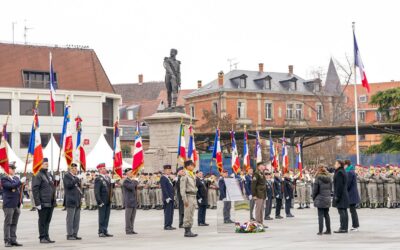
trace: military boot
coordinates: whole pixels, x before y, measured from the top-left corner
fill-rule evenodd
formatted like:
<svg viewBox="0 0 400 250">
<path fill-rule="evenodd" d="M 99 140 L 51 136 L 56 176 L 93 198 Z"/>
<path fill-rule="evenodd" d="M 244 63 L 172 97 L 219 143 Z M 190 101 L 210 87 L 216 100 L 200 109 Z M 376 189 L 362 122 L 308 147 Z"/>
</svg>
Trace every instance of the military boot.
<svg viewBox="0 0 400 250">
<path fill-rule="evenodd" d="M 189 227 L 185 227 L 185 230 L 184 237 L 197 237 L 198 235 L 191 232 L 191 228 Z"/>
</svg>

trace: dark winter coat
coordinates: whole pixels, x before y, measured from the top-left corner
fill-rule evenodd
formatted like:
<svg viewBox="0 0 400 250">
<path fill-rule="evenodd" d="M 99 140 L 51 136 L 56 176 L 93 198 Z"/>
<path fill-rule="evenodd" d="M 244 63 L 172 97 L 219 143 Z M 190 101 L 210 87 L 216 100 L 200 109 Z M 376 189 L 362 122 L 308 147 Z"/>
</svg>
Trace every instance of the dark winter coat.
<svg viewBox="0 0 400 250">
<path fill-rule="evenodd" d="M 136 208 L 137 204 L 137 200 L 136 196 L 137 192 L 138 181 L 130 179 L 131 178 L 126 178 L 123 183 L 123 188 L 124 202 L 124 206 L 128 208 Z"/>
<path fill-rule="evenodd" d="M 46 207 L 56 207 L 56 200 L 55 196 L 56 192 L 56 188 L 54 184 L 54 180 L 52 175 L 49 173 L 47 169 L 41 169 L 37 174 L 36 176 L 33 176 L 32 183 L 32 191 L 35 205 L 37 206 Z"/>
<path fill-rule="evenodd" d="M 65 202 L 65 207 L 80 207 L 81 205 L 82 192 L 80 189 L 80 181 L 78 177 L 72 175 L 72 174 L 68 172 L 64 175 L 63 182 L 64 186 Z"/>
<path fill-rule="evenodd" d="M 15 208 L 20 207 L 21 204 L 20 199 L 20 188 L 21 184 L 20 180 L 17 176 L 11 177 L 4 175 L 1 179 L 1 184 L 3 188 L 3 207 L 6 208 Z"/>
<path fill-rule="evenodd" d="M 327 174 L 319 174 L 321 175 L 317 175 L 314 183 L 312 197 L 314 202 L 314 206 L 318 208 L 329 208 L 331 205 L 331 201 L 332 181 L 332 177 Z"/>
<path fill-rule="evenodd" d="M 282 182 L 281 178 L 277 177 L 274 177 L 274 184 L 273 182 L 274 188 L 274 195 L 276 199 L 281 199 L 283 198 L 282 191 Z"/>
<path fill-rule="evenodd" d="M 293 195 L 294 194 L 293 189 L 293 184 L 290 178 L 284 178 L 283 184 L 284 188 L 284 198 L 287 199 L 292 199 L 294 198 Z"/>
<path fill-rule="evenodd" d="M 351 205 L 355 205 L 359 203 L 360 201 L 360 199 L 357 186 L 357 178 L 354 170 L 351 170 L 347 172 L 347 189 L 349 197 L 349 204 Z"/>
<path fill-rule="evenodd" d="M 340 208 L 344 209 L 349 207 L 349 200 L 347 188 L 347 175 L 343 167 L 342 167 L 335 170 L 334 178 L 333 180 L 334 188 L 333 203 L 333 207 Z"/>
<path fill-rule="evenodd" d="M 208 190 L 205 183 L 204 179 L 196 178 L 196 185 L 198 190 L 197 193 L 197 197 L 198 205 L 205 206 L 207 206 L 208 202 Z M 199 201 L 201 198 L 201 204 Z"/>
</svg>

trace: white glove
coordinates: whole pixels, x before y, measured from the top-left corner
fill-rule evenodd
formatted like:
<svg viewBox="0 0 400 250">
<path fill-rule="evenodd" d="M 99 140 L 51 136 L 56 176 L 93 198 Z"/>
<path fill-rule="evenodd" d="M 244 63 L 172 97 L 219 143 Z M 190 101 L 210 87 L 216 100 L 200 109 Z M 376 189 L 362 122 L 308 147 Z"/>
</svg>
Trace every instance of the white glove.
<svg viewBox="0 0 400 250">
<path fill-rule="evenodd" d="M 23 177 L 20 179 L 21 183 L 25 183 L 26 181 L 26 177 Z"/>
<path fill-rule="evenodd" d="M 56 175 L 55 178 L 56 181 L 59 181 L 60 180 L 60 176 L 58 175 Z"/>
<path fill-rule="evenodd" d="M 98 206 L 101 207 L 105 206 L 104 205 L 104 203 L 102 203 Z"/>
<path fill-rule="evenodd" d="M 111 184 L 115 183 L 115 180 L 113 179 L 111 179 Z"/>
<path fill-rule="evenodd" d="M 252 195 L 249 195 L 248 199 L 251 200 L 252 200 L 253 196 L 252 198 Z"/>
<path fill-rule="evenodd" d="M 287 199 L 288 201 L 290 197 L 289 196 L 285 198 Z"/>
<path fill-rule="evenodd" d="M 278 195 L 275 197 L 279 199 L 281 197 Z"/>
<path fill-rule="evenodd" d="M 225 198 L 221 201 L 227 201 L 227 199 Z"/>
<path fill-rule="evenodd" d="M 267 196 L 266 199 L 267 202 L 269 200 Z"/>
<path fill-rule="evenodd" d="M 169 203 L 172 199 L 171 198 L 167 198 L 166 201 L 168 205 Z"/>
<path fill-rule="evenodd" d="M 202 198 L 198 199 L 198 202 L 201 203 L 202 202 Z"/>
<path fill-rule="evenodd" d="M 35 207 L 39 210 L 43 209 L 42 208 L 41 205 Z"/>
</svg>

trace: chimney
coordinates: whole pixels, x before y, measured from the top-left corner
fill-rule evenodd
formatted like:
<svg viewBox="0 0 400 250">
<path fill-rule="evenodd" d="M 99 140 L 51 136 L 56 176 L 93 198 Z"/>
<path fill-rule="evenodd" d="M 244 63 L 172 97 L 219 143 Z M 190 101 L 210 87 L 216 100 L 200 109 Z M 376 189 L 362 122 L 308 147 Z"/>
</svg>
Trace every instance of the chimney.
<svg viewBox="0 0 400 250">
<path fill-rule="evenodd" d="M 289 65 L 288 67 L 289 71 L 289 75 L 293 75 L 293 65 Z"/>
<path fill-rule="evenodd" d="M 259 63 L 259 73 L 263 73 L 264 72 L 263 68 L 264 70 L 264 64 L 263 63 Z"/>
<path fill-rule="evenodd" d="M 223 71 L 220 71 L 218 74 L 218 86 L 221 87 L 223 86 L 224 80 L 224 75 Z"/>
<path fill-rule="evenodd" d="M 143 74 L 139 74 L 138 77 L 138 85 L 143 85 Z"/>
<path fill-rule="evenodd" d="M 203 81 L 199 80 L 197 82 L 198 89 L 200 89 L 202 86 L 202 82 Z"/>
</svg>

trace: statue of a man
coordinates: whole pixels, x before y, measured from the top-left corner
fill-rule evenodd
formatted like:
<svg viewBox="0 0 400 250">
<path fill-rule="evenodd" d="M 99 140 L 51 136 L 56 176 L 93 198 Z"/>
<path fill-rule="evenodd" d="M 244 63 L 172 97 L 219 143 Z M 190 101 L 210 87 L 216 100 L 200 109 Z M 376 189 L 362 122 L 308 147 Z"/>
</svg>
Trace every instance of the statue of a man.
<svg viewBox="0 0 400 250">
<path fill-rule="evenodd" d="M 166 70 L 165 81 L 166 86 L 168 94 L 168 106 L 169 108 L 174 107 L 176 107 L 177 100 L 178 96 L 178 94 L 181 84 L 180 66 L 181 62 L 178 60 L 176 60 L 176 56 L 178 52 L 176 49 L 171 49 L 170 53 L 170 57 L 166 57 L 165 56 L 163 65 Z"/>
</svg>

